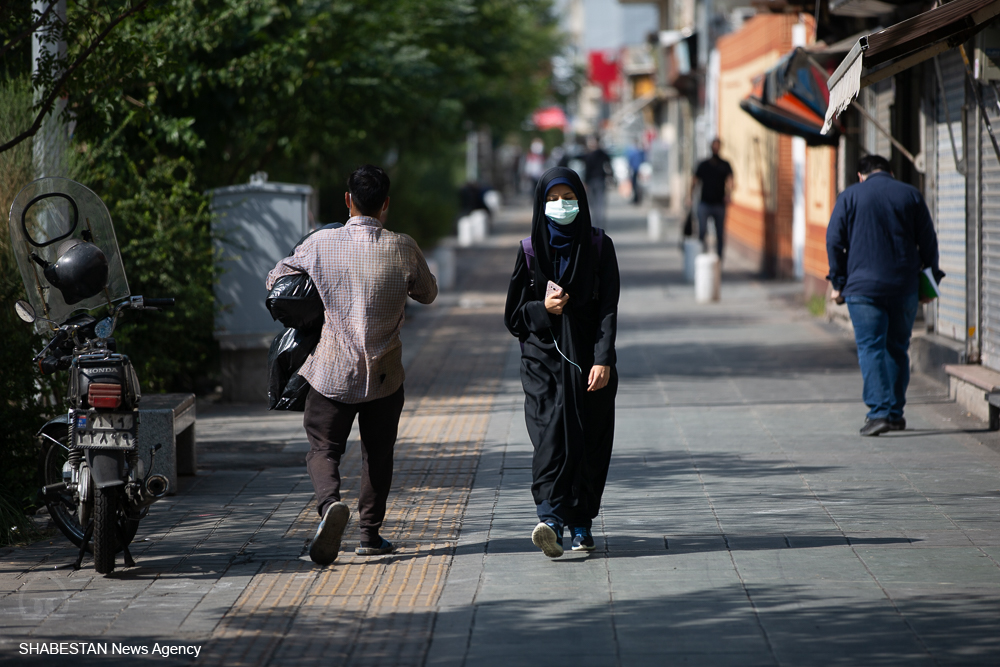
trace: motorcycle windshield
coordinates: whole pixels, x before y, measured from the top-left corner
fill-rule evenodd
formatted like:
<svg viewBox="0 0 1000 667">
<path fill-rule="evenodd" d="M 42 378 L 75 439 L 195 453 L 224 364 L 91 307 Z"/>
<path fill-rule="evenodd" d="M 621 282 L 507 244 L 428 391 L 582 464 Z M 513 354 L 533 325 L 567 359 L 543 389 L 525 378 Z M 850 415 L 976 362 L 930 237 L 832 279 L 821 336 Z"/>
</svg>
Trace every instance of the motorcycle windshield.
<svg viewBox="0 0 1000 667">
<path fill-rule="evenodd" d="M 29 302 L 40 316 L 61 323 L 74 313 L 112 304 L 130 296 L 123 265 L 110 214 L 103 202 L 95 193 L 80 183 L 64 178 L 43 178 L 29 183 L 16 196 L 10 208 L 9 227 L 12 244 Z M 39 320 L 35 327 L 40 332 L 47 331 L 50 326 Z"/>
</svg>

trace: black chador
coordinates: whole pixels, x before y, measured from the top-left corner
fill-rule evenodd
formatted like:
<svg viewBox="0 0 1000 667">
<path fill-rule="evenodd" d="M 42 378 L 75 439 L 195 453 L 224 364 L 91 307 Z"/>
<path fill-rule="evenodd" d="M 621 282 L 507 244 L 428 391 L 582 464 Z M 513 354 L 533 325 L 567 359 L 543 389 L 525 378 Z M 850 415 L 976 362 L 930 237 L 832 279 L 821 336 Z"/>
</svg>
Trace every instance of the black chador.
<svg viewBox="0 0 1000 667">
<path fill-rule="evenodd" d="M 540 521 L 531 538 L 550 557 L 561 555 L 563 526 L 572 529 L 574 550 L 594 549 L 591 525 L 598 513 L 610 463 L 614 430 L 614 406 L 618 383 L 615 346 L 620 281 L 614 245 L 602 230 L 592 229 L 586 191 L 577 173 L 565 168 L 553 168 L 542 176 L 536 188 L 530 241 L 521 242 L 506 302 L 505 325 L 522 343 L 521 377 L 525 395 L 525 420 L 534 449 L 531 488 Z M 546 292 L 549 281 L 556 283 L 568 297 L 558 315 L 547 308 Z"/>
</svg>

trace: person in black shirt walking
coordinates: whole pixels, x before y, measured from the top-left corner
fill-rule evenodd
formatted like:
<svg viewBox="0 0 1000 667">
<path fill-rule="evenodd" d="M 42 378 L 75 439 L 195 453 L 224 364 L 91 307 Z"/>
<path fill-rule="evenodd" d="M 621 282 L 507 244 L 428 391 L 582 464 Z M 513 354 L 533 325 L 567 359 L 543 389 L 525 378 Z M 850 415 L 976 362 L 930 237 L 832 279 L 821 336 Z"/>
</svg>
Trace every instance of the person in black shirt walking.
<svg viewBox="0 0 1000 667">
<path fill-rule="evenodd" d="M 687 207 L 691 206 L 696 186 L 701 184 L 701 196 L 697 212 L 699 223 L 699 239 L 704 247 L 708 226 L 708 219 L 713 218 L 716 234 L 717 255 L 722 259 L 724 243 L 724 228 L 727 204 L 729 204 L 734 180 L 731 165 L 719 156 L 721 141 L 717 137 L 711 143 L 712 157 L 699 164 L 692 179 L 687 199 Z"/>
</svg>

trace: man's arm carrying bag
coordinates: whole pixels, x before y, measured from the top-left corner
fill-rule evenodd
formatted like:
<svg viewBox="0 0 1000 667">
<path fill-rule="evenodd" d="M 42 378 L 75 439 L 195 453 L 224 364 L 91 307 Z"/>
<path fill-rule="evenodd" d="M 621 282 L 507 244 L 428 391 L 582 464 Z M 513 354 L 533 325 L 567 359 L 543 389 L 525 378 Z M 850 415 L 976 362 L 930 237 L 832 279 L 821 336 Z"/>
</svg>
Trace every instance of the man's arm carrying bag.
<svg viewBox="0 0 1000 667">
<path fill-rule="evenodd" d="M 277 278 L 264 302 L 273 319 L 281 322 L 287 329 L 272 340 L 268 358 L 268 388 L 269 410 L 303 411 L 309 384 L 296 372 L 314 350 L 319 340 L 324 319 L 324 306 L 313 281 L 307 274 L 298 273 Z M 320 228 L 302 238 L 297 246 L 315 231 L 344 226 L 338 222 Z"/>
<path fill-rule="evenodd" d="M 321 299 L 313 282 L 307 274 L 299 273 L 278 278 L 269 292 L 265 302 L 267 308 L 273 319 L 282 323 L 285 327 L 302 330 L 321 327 L 323 322 L 324 309 Z M 318 231 L 342 227 L 342 223 L 332 223 L 317 229 L 303 237 L 292 250 L 289 257 L 301 243 Z"/>
<path fill-rule="evenodd" d="M 308 275 L 300 273 L 281 277 L 276 280 L 265 301 L 268 310 L 274 320 L 281 322 L 285 327 L 304 330 L 322 327 L 324 315 L 324 307 L 315 285 Z"/>
</svg>

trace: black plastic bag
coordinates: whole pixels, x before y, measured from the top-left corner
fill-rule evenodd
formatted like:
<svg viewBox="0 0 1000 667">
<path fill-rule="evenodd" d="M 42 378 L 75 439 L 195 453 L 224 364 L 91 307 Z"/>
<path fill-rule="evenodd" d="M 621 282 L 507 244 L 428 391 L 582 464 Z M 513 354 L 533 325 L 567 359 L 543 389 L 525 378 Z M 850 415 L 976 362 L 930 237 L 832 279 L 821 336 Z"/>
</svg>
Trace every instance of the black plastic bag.
<svg viewBox="0 0 1000 667">
<path fill-rule="evenodd" d="M 297 372 L 304 362 L 313 351 L 318 343 L 321 331 L 317 328 L 309 331 L 301 331 L 297 329 L 287 329 L 275 337 L 270 347 L 268 358 L 268 387 L 269 409 L 274 410 L 303 411 L 309 385 Z"/>
<path fill-rule="evenodd" d="M 295 329 L 312 329 L 322 325 L 324 314 L 324 305 L 313 282 L 307 274 L 299 273 L 281 277 L 276 280 L 266 299 L 265 303 L 273 319 L 281 322 L 284 326 Z"/>
<path fill-rule="evenodd" d="M 284 390 L 274 409 L 278 410 L 304 412 L 306 398 L 310 390 L 310 386 L 306 380 L 297 373 L 291 377 L 286 385 Z"/>
<path fill-rule="evenodd" d="M 692 209 L 689 209 L 685 218 L 683 228 L 683 237 L 692 237 L 694 234 L 694 214 Z"/>
<path fill-rule="evenodd" d="M 268 357 L 268 388 L 269 410 L 304 411 L 305 399 L 310 386 L 297 372 L 319 342 L 324 318 L 324 307 L 315 285 L 307 274 L 299 273 L 281 277 L 276 280 L 265 301 L 266 306 L 273 318 L 288 328 L 273 339 Z M 321 230 L 342 227 L 342 223 L 331 223 L 309 233 L 296 244 L 296 248 L 308 237 Z"/>
<path fill-rule="evenodd" d="M 307 274 L 301 273 L 281 277 L 276 280 L 265 301 L 266 306 L 273 319 L 290 328 L 307 329 L 322 326 L 324 311 L 322 301 L 312 280 Z M 330 223 L 308 233 L 299 241 L 289 254 L 290 257 L 302 242 L 319 231 L 343 227 L 343 223 Z"/>
</svg>

